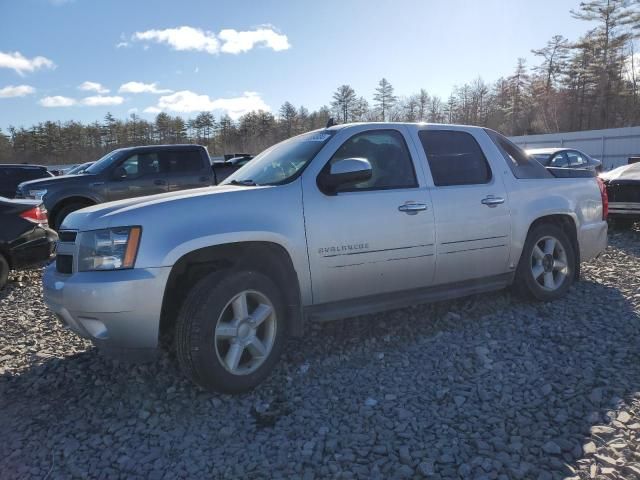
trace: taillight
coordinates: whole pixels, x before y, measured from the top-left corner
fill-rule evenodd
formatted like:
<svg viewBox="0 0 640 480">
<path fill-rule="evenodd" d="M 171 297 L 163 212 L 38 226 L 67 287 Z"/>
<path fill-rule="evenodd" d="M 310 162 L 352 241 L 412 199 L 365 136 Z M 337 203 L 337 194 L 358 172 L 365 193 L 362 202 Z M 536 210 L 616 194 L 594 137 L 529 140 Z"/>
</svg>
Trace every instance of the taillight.
<svg viewBox="0 0 640 480">
<path fill-rule="evenodd" d="M 48 224 L 48 219 L 47 212 L 46 208 L 42 205 L 37 206 L 32 208 L 28 210 L 21 213 L 20 216 L 26 220 L 39 224 Z"/>
<path fill-rule="evenodd" d="M 600 177 L 596 177 L 597 182 L 600 190 L 602 203 L 602 219 L 607 221 L 608 213 L 608 208 L 609 206 L 607 189 L 604 182 Z"/>
</svg>

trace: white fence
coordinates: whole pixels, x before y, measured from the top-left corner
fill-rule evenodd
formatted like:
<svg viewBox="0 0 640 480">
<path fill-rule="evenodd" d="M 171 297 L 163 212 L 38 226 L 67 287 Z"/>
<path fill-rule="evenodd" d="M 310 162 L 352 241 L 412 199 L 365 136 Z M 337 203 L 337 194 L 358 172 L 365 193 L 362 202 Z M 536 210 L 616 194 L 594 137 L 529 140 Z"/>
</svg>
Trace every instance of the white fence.
<svg viewBox="0 0 640 480">
<path fill-rule="evenodd" d="M 640 126 L 633 127 L 585 131 L 510 137 L 513 142 L 524 148 L 563 147 L 568 147 L 578 149 L 603 162 L 604 169 L 608 170 L 628 163 L 629 157 L 640 156 Z"/>
</svg>

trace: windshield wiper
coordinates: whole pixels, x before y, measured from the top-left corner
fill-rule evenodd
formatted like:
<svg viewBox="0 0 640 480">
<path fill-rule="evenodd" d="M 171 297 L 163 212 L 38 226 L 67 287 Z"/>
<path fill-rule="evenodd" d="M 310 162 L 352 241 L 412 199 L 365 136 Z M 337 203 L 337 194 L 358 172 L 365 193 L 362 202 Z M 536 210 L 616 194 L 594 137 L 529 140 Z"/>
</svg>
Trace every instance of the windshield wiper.
<svg viewBox="0 0 640 480">
<path fill-rule="evenodd" d="M 259 184 L 256 184 L 253 180 L 247 179 L 249 180 L 234 180 L 236 179 L 229 181 L 229 184 L 233 185 L 252 186 L 256 186 Z"/>
</svg>

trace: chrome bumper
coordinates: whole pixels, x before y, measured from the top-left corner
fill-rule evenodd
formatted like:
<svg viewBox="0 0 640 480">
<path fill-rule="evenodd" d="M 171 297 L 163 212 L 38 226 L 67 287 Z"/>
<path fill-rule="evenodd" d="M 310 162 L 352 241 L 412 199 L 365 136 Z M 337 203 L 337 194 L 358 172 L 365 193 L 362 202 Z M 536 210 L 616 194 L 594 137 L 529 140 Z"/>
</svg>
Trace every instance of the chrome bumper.
<svg viewBox="0 0 640 480">
<path fill-rule="evenodd" d="M 171 267 L 95 272 L 78 272 L 70 275 L 62 274 L 56 271 L 55 264 L 51 264 L 45 270 L 43 278 L 44 302 L 67 327 L 82 337 L 90 339 L 97 345 L 106 349 L 156 349 L 158 345 L 160 315 L 165 288 Z"/>
<path fill-rule="evenodd" d="M 635 216 L 640 217 L 640 203 L 611 202 L 609 204 L 609 213 L 613 215 L 624 215 Z"/>
</svg>

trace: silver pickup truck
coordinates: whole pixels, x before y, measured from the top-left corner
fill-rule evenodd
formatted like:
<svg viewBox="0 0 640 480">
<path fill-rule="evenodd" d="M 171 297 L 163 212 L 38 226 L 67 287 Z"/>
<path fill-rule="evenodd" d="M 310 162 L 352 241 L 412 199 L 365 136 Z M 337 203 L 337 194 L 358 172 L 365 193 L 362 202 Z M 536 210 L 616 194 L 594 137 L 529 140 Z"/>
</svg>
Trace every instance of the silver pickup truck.
<svg viewBox="0 0 640 480">
<path fill-rule="evenodd" d="M 540 301 L 551 301 L 565 294 L 579 274 L 579 264 L 603 252 L 607 243 L 606 192 L 595 177 L 566 173 L 559 179 L 500 134 L 478 127 L 417 124 L 370 123 L 337 126 L 300 135 L 269 148 L 218 186 L 118 201 L 86 208 L 68 215 L 61 228 L 57 260 L 44 273 L 44 295 L 46 303 L 69 328 L 114 355 L 154 352 L 165 338 L 171 339 L 184 372 L 203 388 L 236 393 L 254 387 L 272 371 L 289 335 L 303 335 L 308 322 L 331 320 L 500 289 L 513 284 L 518 291 Z"/>
</svg>

